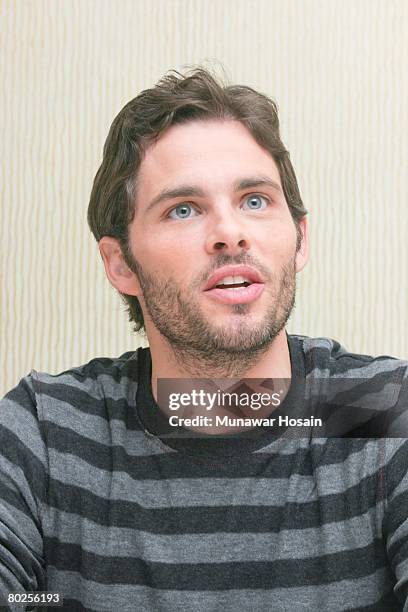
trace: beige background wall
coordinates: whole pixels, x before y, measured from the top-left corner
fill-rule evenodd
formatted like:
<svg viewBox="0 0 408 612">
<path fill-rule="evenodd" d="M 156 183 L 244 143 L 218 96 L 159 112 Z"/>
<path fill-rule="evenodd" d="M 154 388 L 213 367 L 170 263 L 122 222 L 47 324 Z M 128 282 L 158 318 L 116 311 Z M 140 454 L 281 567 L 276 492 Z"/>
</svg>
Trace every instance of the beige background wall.
<svg viewBox="0 0 408 612">
<path fill-rule="evenodd" d="M 1 36 L 1 160 L 0 323 L 1 395 L 33 368 L 55 373 L 98 356 L 114 356 L 137 347 L 142 339 L 132 334 L 122 304 L 105 276 L 97 246 L 87 227 L 86 212 L 90 190 L 110 124 L 121 107 L 142 89 L 153 85 L 166 70 L 213 59 L 221 60 L 233 81 L 250 85 L 272 96 L 279 104 L 283 138 L 290 151 L 310 218 L 312 245 L 311 262 L 300 279 L 297 308 L 288 327 L 293 332 L 334 337 L 356 352 L 391 354 L 408 358 L 408 211 L 408 76 L 408 1 L 395 0 L 0 0 Z"/>
</svg>

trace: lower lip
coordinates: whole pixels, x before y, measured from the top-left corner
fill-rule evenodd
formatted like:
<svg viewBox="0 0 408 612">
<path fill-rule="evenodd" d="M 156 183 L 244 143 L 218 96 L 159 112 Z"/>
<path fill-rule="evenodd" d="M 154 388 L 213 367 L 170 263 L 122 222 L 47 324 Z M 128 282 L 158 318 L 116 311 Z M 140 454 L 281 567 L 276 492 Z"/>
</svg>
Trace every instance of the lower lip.
<svg viewBox="0 0 408 612">
<path fill-rule="evenodd" d="M 228 289 L 216 288 L 208 290 L 205 293 L 216 300 L 228 304 L 244 304 L 249 303 L 255 300 L 260 296 L 264 289 L 264 284 L 260 283 L 254 283 L 248 286 L 232 289 Z"/>
</svg>

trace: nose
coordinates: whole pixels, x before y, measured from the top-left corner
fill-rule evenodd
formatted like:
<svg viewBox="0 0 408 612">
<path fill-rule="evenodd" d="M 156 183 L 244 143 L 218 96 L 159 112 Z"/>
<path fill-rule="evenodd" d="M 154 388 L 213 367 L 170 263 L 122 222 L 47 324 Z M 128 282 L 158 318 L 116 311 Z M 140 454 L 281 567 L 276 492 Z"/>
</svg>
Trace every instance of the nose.
<svg viewBox="0 0 408 612">
<path fill-rule="evenodd" d="M 238 219 L 239 211 L 233 211 L 230 213 L 219 214 L 213 221 L 208 233 L 206 244 L 206 249 L 209 254 L 223 253 L 232 255 L 241 253 L 250 249 L 251 243 L 245 223 L 244 219 Z"/>
</svg>

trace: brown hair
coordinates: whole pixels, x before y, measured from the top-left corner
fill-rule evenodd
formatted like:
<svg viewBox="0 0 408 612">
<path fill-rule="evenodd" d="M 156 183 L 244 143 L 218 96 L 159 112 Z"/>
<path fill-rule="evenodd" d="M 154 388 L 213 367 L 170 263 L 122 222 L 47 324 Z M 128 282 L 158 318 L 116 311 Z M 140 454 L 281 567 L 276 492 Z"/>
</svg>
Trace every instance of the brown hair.
<svg viewBox="0 0 408 612">
<path fill-rule="evenodd" d="M 174 70 L 166 74 L 153 88 L 142 91 L 138 96 L 126 104 L 113 121 L 103 149 L 103 160 L 94 180 L 87 216 L 90 229 L 98 243 L 103 236 L 111 236 L 119 241 L 124 259 L 129 267 L 134 271 L 134 259 L 128 243 L 128 228 L 134 217 L 135 212 L 138 171 L 146 148 L 160 137 L 170 126 L 194 120 L 219 119 L 231 119 L 240 121 L 250 131 L 257 143 L 271 154 L 278 168 L 285 197 L 297 229 L 299 222 L 307 213 L 301 198 L 295 174 L 287 151 L 280 138 L 277 105 L 268 97 L 247 86 L 239 85 L 227 85 L 221 82 L 205 68 L 197 67 L 183 74 Z M 143 314 L 137 297 L 120 293 L 135 331 L 144 327 Z"/>
</svg>

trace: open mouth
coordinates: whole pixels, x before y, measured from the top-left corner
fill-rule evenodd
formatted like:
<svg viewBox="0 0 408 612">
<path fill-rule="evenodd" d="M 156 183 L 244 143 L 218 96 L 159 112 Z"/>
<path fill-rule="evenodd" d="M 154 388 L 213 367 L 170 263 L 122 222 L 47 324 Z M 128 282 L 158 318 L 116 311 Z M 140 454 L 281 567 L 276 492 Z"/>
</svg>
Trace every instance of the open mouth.
<svg viewBox="0 0 408 612">
<path fill-rule="evenodd" d="M 247 287 L 252 284 L 252 281 L 247 280 L 241 277 L 228 277 L 222 280 L 214 286 L 217 288 L 224 289 L 235 289 L 243 287 Z"/>
<path fill-rule="evenodd" d="M 206 294 L 215 300 L 227 304 L 245 304 L 254 301 L 260 296 L 264 289 L 264 284 L 257 275 L 251 272 L 246 273 L 244 271 L 240 274 L 231 274 L 222 276 L 218 273 L 218 278 L 214 278 L 205 291 Z"/>
</svg>

